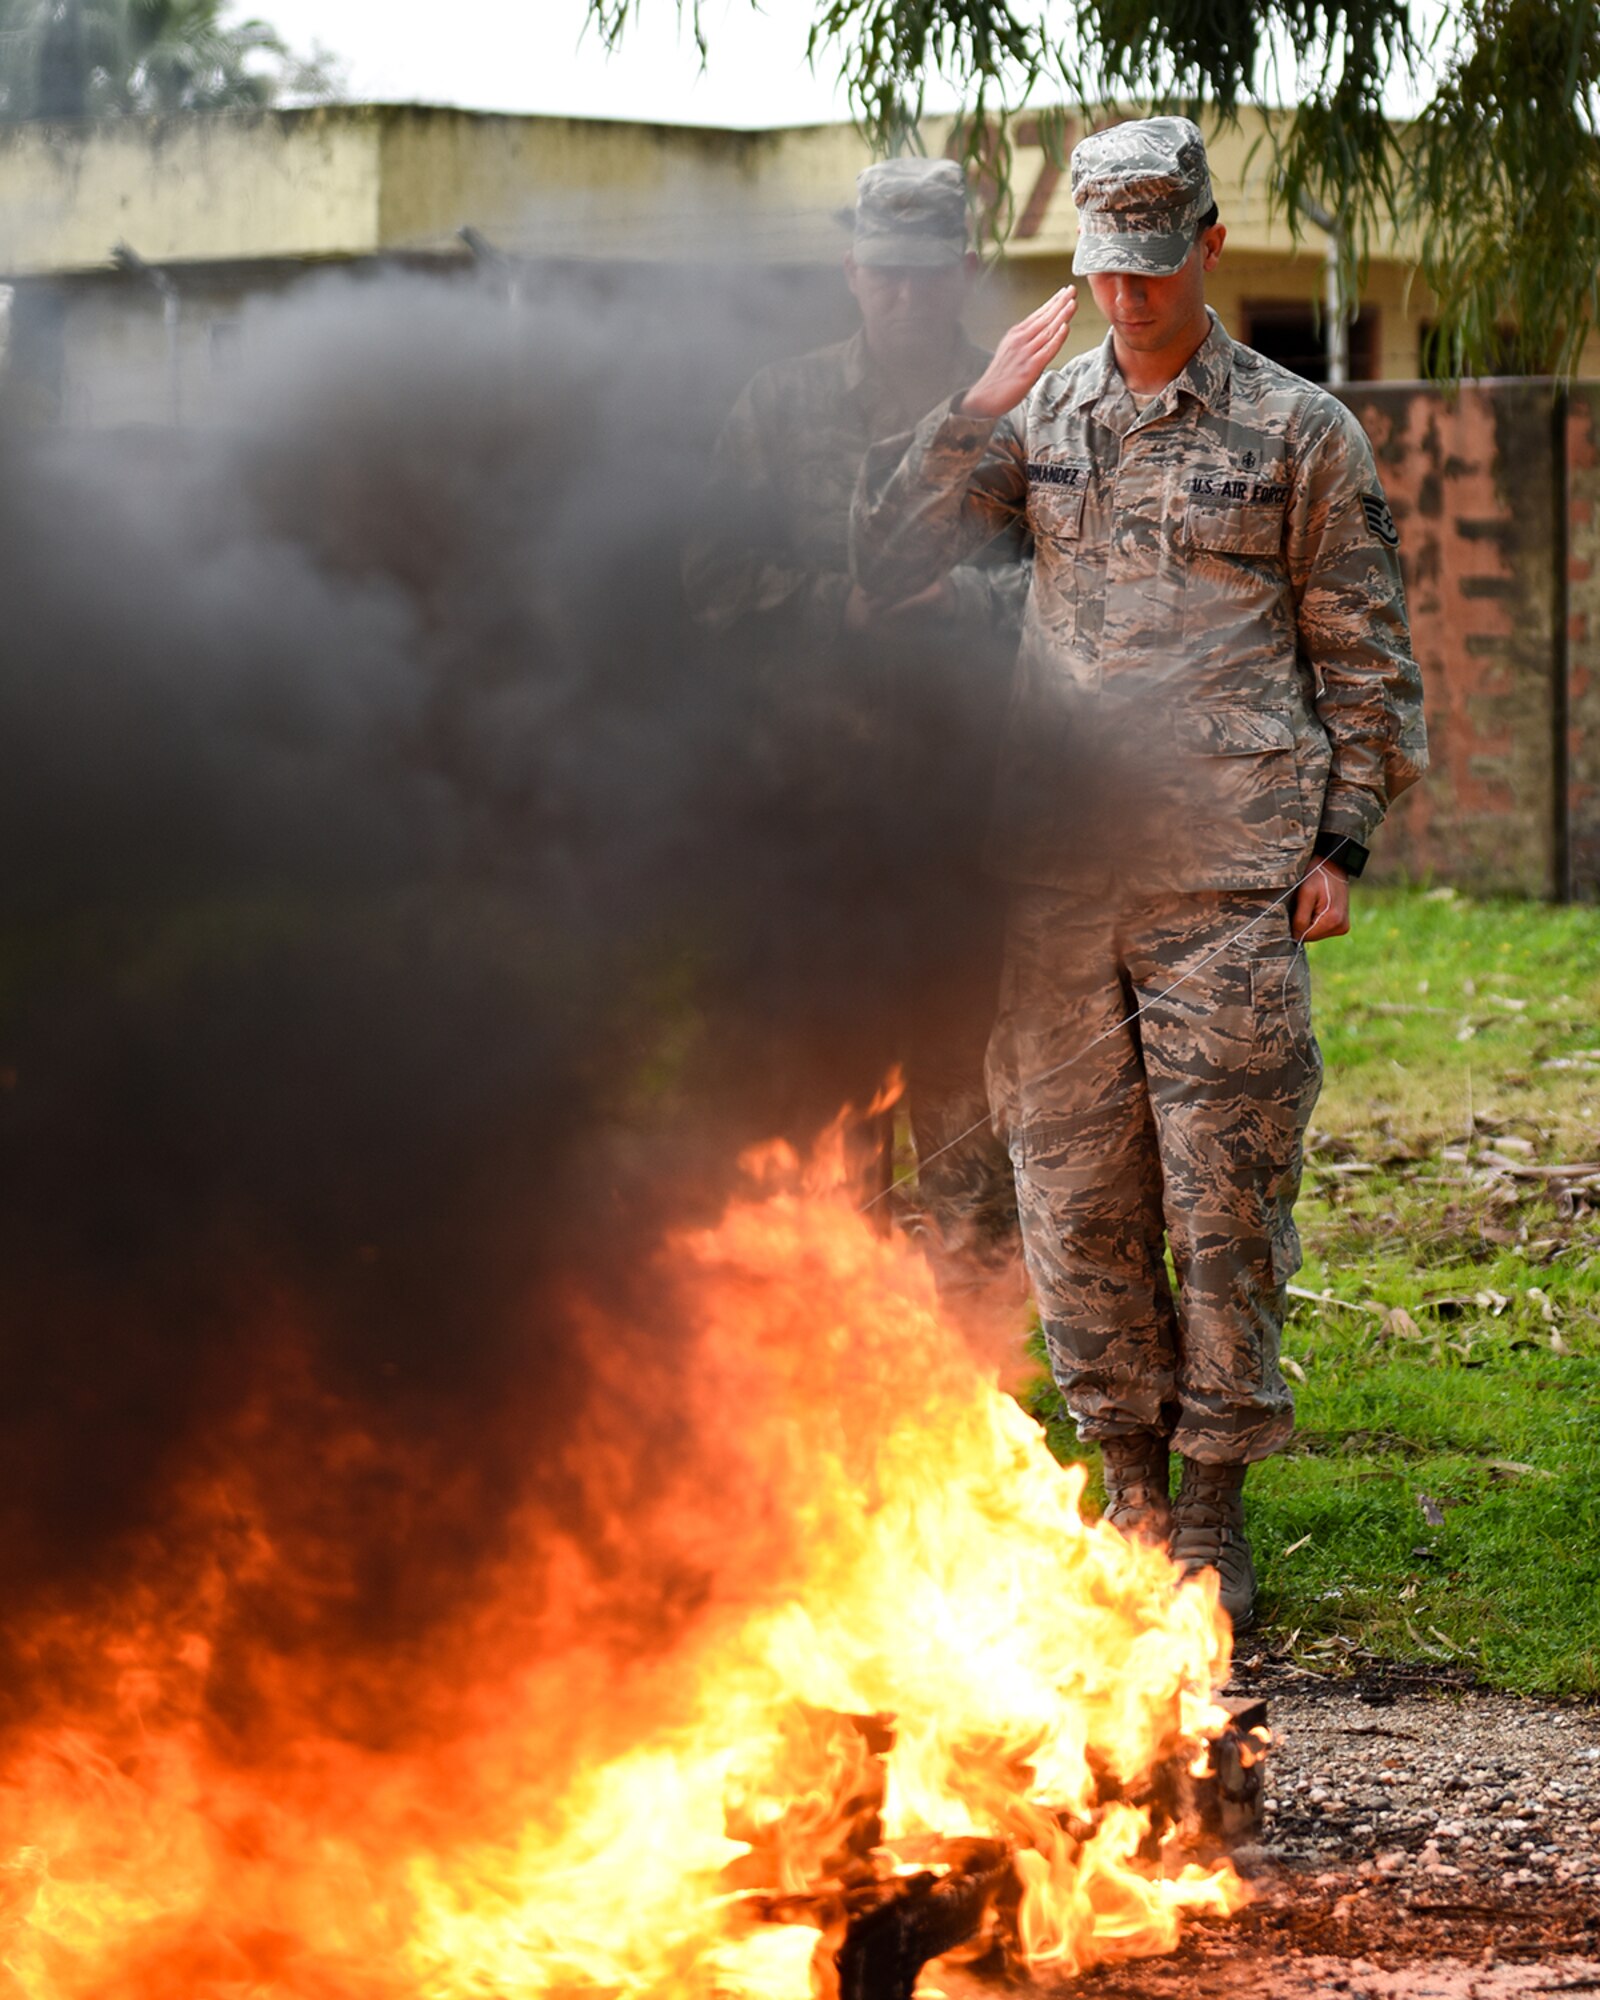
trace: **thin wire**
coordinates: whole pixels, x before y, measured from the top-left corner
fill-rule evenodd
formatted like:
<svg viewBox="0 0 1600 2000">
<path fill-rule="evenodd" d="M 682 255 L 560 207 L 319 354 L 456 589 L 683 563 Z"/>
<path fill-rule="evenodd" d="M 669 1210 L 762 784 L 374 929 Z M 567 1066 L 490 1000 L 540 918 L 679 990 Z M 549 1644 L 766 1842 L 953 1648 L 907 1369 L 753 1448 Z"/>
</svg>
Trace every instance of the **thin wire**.
<svg viewBox="0 0 1600 2000">
<path fill-rule="evenodd" d="M 1164 990 L 1150 997 L 1061 1062 L 1029 1079 L 1034 1088 L 1075 1065 L 1101 1044 L 1134 1023 L 1140 1016 L 1192 981 L 1205 967 L 1231 948 L 1274 911 L 1282 906 L 1334 855 L 1318 856 L 1311 867 L 1275 900 L 1263 908 L 1230 937 L 1214 948 Z M 910 1173 L 892 1181 L 857 1209 L 864 1215 L 901 1188 L 914 1182 L 931 1163 L 992 1123 L 988 1116 L 979 1118 L 954 1137 L 918 1161 Z M 1306 952 L 1305 940 L 1294 940 L 1297 951 Z"/>
<path fill-rule="evenodd" d="M 1308 961 L 1308 948 L 1304 940 L 1295 939 L 1293 943 L 1294 947 L 1285 962 L 1284 974 L 1280 986 L 1278 1005 L 1280 1011 L 1286 1011 L 1289 984 L 1301 961 Z"/>
</svg>

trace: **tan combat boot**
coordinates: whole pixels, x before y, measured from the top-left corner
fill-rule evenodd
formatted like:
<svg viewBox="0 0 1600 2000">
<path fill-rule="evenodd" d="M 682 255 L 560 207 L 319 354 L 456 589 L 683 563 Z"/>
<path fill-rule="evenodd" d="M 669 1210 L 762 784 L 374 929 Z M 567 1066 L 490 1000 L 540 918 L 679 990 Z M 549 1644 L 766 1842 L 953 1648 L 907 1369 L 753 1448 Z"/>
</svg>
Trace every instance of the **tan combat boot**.
<svg viewBox="0 0 1600 2000">
<path fill-rule="evenodd" d="M 1209 1569 L 1219 1574 L 1221 1606 L 1229 1616 L 1236 1633 L 1248 1630 L 1254 1620 L 1255 1578 L 1250 1548 L 1244 1529 L 1242 1490 L 1247 1468 L 1244 1464 L 1205 1464 L 1184 1457 L 1178 1496 L 1173 1509 L 1173 1529 L 1170 1547 L 1171 1558 L 1187 1577 Z"/>
<path fill-rule="evenodd" d="M 1165 1546 L 1172 1520 L 1169 1492 L 1169 1446 L 1165 1435 L 1143 1430 L 1101 1440 L 1103 1479 L 1106 1492 L 1105 1520 L 1129 1537 L 1157 1546 Z"/>
</svg>

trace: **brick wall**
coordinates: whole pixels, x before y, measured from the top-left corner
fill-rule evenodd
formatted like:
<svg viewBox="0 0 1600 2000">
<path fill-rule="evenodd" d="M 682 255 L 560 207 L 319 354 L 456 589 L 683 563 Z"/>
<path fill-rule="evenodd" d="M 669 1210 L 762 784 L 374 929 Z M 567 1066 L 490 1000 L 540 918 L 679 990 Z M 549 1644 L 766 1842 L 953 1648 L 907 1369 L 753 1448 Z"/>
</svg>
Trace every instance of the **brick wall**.
<svg viewBox="0 0 1600 2000">
<path fill-rule="evenodd" d="M 1568 392 L 1566 426 L 1568 529 L 1567 557 L 1566 798 L 1567 875 L 1570 893 L 1583 900 L 1600 899 L 1600 383 L 1581 383 Z"/>
<path fill-rule="evenodd" d="M 1355 385 L 1343 393 L 1373 441 L 1382 479 L 1397 521 L 1415 645 L 1424 678 L 1433 762 L 1429 778 L 1400 801 L 1380 835 L 1372 873 L 1432 878 L 1477 890 L 1600 897 L 1600 383 L 1559 391 L 1549 381 L 1509 380 L 1464 386 L 1456 395 L 1421 385 Z"/>
</svg>

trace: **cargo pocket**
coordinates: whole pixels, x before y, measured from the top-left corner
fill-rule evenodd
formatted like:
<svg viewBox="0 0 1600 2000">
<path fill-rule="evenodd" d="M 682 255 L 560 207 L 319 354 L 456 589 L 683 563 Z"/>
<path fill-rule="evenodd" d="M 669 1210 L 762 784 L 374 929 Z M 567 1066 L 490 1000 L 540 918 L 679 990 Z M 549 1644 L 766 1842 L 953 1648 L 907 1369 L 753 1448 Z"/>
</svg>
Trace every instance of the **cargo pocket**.
<svg viewBox="0 0 1600 2000">
<path fill-rule="evenodd" d="M 1295 744 L 1293 729 L 1285 716 L 1252 708 L 1219 707 L 1180 712 L 1175 723 L 1180 748 L 1199 755 L 1218 757 L 1268 756 L 1277 753 L 1286 755 L 1292 767 Z"/>
<path fill-rule="evenodd" d="M 1256 1039 L 1251 1068 L 1266 1071 L 1276 1070 L 1300 1048 L 1312 1043 L 1310 1008 L 1311 1001 L 1309 964 L 1306 950 L 1290 941 L 1280 947 L 1274 944 L 1250 957 L 1250 984 Z"/>
<path fill-rule="evenodd" d="M 1217 707 L 1180 712 L 1175 722 L 1186 843 L 1226 874 L 1240 871 L 1243 879 L 1270 880 L 1278 867 L 1297 860 L 1305 839 L 1294 732 L 1286 716 L 1247 708 Z"/>
<path fill-rule="evenodd" d="M 1322 1060 L 1312 1025 L 1309 963 L 1305 949 L 1289 944 L 1283 949 L 1259 953 L 1249 961 L 1254 1038 L 1249 1065 L 1252 1098 L 1272 1129 L 1284 1137 L 1278 1163 L 1298 1175 L 1299 1145 L 1322 1082 Z"/>
<path fill-rule="evenodd" d="M 1301 1240 L 1293 1220 L 1285 1217 L 1280 1224 L 1270 1244 L 1272 1279 L 1277 1286 L 1287 1285 L 1303 1265 Z"/>
</svg>

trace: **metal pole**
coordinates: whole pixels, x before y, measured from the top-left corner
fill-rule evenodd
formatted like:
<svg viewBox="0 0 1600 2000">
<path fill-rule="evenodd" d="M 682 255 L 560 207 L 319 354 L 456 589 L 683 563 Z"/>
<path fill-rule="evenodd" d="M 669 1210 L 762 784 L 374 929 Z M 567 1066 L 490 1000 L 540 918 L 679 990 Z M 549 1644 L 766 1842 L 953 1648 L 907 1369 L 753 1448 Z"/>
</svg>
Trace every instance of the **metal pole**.
<svg viewBox="0 0 1600 2000">
<path fill-rule="evenodd" d="M 1326 249 L 1324 332 L 1328 386 L 1342 386 L 1349 381 L 1349 316 L 1344 296 L 1342 277 L 1342 233 L 1336 225 L 1329 233 Z"/>
<path fill-rule="evenodd" d="M 1344 289 L 1344 233 L 1340 220 L 1308 195 L 1301 193 L 1298 203 L 1300 210 L 1327 236 L 1324 278 L 1324 336 L 1326 373 L 1329 386 L 1343 386 L 1349 381 L 1349 324 L 1351 315 Z"/>
</svg>

